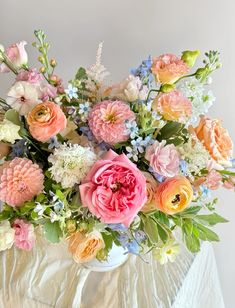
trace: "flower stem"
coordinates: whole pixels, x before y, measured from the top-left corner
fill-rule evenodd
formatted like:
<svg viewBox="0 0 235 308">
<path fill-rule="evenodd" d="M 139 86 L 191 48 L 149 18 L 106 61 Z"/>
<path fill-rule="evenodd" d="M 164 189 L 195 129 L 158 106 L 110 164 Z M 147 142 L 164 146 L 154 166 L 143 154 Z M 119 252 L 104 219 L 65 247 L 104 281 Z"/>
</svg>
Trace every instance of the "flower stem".
<svg viewBox="0 0 235 308">
<path fill-rule="evenodd" d="M 3 61 L 2 61 L 16 76 L 18 73 L 18 72 L 14 65 L 13 64 L 4 52 L 0 50 L 0 53 Z"/>
<path fill-rule="evenodd" d="M 159 90 L 157 89 L 151 89 L 148 93 L 147 100 L 146 98 L 146 103 L 147 103 L 152 92 L 159 92 Z"/>
</svg>

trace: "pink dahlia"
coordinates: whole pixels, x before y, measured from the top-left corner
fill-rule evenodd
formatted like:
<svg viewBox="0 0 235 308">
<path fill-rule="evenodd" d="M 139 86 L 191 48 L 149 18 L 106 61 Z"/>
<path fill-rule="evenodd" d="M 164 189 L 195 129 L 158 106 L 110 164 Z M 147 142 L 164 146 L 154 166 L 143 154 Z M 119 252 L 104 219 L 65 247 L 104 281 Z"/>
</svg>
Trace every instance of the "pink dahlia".
<svg viewBox="0 0 235 308">
<path fill-rule="evenodd" d="M 121 101 L 113 101 L 107 100 L 96 104 L 89 114 L 88 122 L 91 130 L 98 142 L 102 142 L 103 141 L 112 145 L 121 142 L 128 140 L 129 136 L 126 127 L 125 123 L 126 119 L 131 121 L 135 119 L 135 115 L 127 104 Z"/>
<path fill-rule="evenodd" d="M 83 205 L 88 207 L 91 212 L 104 223 L 122 223 L 128 227 L 147 200 L 146 183 L 145 177 L 139 169 L 123 154 L 119 155 L 111 150 L 109 150 L 102 159 L 97 161 L 93 166 L 81 185 L 80 186 L 80 191 L 82 203 Z"/>
<path fill-rule="evenodd" d="M 36 164 L 35 164 L 30 160 L 26 158 L 14 158 L 13 160 L 4 164 L 0 170 L 0 200 L 7 203 L 11 206 L 20 206 L 24 204 L 24 202 L 32 200 L 32 198 L 42 191 L 44 186 L 43 187 L 44 176 L 42 171 L 40 167 Z"/>
<path fill-rule="evenodd" d="M 26 250 L 31 250 L 34 245 L 35 241 L 35 239 L 34 228 L 32 224 L 27 222 L 22 219 L 16 219 L 13 224 L 12 226 L 15 231 L 14 243 L 16 247 Z"/>
</svg>

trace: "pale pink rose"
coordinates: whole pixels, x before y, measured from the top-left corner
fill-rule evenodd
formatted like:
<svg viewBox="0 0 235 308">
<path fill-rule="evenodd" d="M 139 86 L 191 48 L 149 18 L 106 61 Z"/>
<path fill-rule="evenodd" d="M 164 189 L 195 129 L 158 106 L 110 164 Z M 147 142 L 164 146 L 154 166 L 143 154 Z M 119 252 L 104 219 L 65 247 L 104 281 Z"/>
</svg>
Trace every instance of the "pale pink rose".
<svg viewBox="0 0 235 308">
<path fill-rule="evenodd" d="M 173 177 L 179 172 L 180 156 L 176 148 L 173 144 L 170 144 L 166 145 L 166 141 L 165 140 L 161 142 L 155 141 L 152 145 L 147 147 L 145 157 L 149 162 L 150 165 L 155 172 L 160 175 L 166 177 Z"/>
<path fill-rule="evenodd" d="M 26 81 L 33 84 L 37 84 L 43 81 L 43 76 L 36 70 L 38 69 L 31 69 L 29 70 L 23 70 L 19 72 L 16 78 L 16 81 Z"/>
<path fill-rule="evenodd" d="M 130 121 L 135 119 L 135 114 L 131 110 L 128 104 L 121 101 L 115 101 L 107 100 L 96 104 L 89 114 L 88 122 L 91 130 L 98 142 L 102 142 L 103 141 L 112 145 L 121 142 L 128 140 L 129 136 L 126 128 L 125 121 L 130 119 Z"/>
<path fill-rule="evenodd" d="M 13 64 L 17 69 L 20 69 L 22 66 L 27 64 L 28 60 L 28 56 L 26 51 L 25 50 L 25 45 L 27 45 L 28 44 L 24 41 L 21 42 L 16 44 L 14 44 L 7 48 L 6 53 L 6 54 L 8 58 Z M 3 63 L 0 66 L 0 72 L 3 73 L 8 72 L 10 71 L 8 67 Z"/>
<path fill-rule="evenodd" d="M 123 154 L 119 155 L 111 150 L 109 150 L 102 159 L 96 162 L 80 186 L 80 193 L 83 206 L 87 206 L 92 214 L 93 214 L 103 222 L 106 223 L 122 223 L 128 227 L 147 200 L 146 189 L 146 179 L 140 170 Z"/>
<path fill-rule="evenodd" d="M 235 189 L 235 176 L 231 176 L 223 183 L 223 187 L 227 189 Z"/>
<path fill-rule="evenodd" d="M 15 219 L 12 226 L 15 231 L 14 243 L 16 247 L 17 247 L 24 250 L 31 250 L 33 247 L 35 243 L 35 239 L 36 239 L 34 232 L 34 228 L 32 224 L 22 219 Z"/>
<path fill-rule="evenodd" d="M 179 78 L 188 73 L 189 69 L 188 65 L 182 60 L 176 56 L 172 54 L 165 54 L 160 56 L 153 59 L 152 71 L 156 78 L 158 82 L 162 83 L 163 84 L 171 84 L 178 80 Z"/>
<path fill-rule="evenodd" d="M 42 192 L 43 188 L 44 176 L 41 168 L 30 160 L 26 158 L 15 158 L 11 161 L 7 161 L 1 166 L 0 173 L 0 200 L 7 203 L 9 205 L 14 207 L 17 206 L 22 206 L 25 202 L 33 199 L 33 197 Z"/>
<path fill-rule="evenodd" d="M 183 122 L 183 123 L 189 119 L 192 114 L 192 105 L 191 101 L 187 98 L 183 96 L 181 92 L 177 90 L 175 90 L 168 93 L 162 93 L 156 97 L 156 98 L 153 103 L 152 108 L 156 111 L 160 113 L 164 118 L 165 119 L 169 121 L 174 121 Z"/>
<path fill-rule="evenodd" d="M 9 105 L 14 109 L 19 112 L 20 115 L 27 115 L 36 105 L 40 103 L 39 96 L 40 93 L 38 87 L 35 85 L 25 81 L 17 81 L 11 88 L 7 95 L 9 96 L 6 99 L 7 104 Z"/>
<path fill-rule="evenodd" d="M 212 190 L 215 190 L 219 188 L 222 183 L 222 177 L 220 173 L 215 170 L 211 170 L 206 177 L 206 181 L 205 183 L 208 188 Z"/>
<path fill-rule="evenodd" d="M 31 135 L 37 140 L 42 142 L 46 142 L 52 137 L 56 135 L 65 129 L 67 124 L 67 120 L 65 115 L 60 107 L 52 102 L 48 101 L 38 105 L 28 114 L 27 121 Z"/>
</svg>

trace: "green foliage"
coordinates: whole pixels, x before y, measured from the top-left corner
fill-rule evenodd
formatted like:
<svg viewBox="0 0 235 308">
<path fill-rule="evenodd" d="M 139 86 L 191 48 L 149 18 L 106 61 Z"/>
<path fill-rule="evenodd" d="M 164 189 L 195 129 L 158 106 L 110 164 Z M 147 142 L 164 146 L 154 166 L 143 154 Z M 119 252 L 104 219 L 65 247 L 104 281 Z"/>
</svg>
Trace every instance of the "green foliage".
<svg viewBox="0 0 235 308">
<path fill-rule="evenodd" d="M 181 132 L 184 127 L 184 125 L 180 123 L 171 121 L 167 123 L 160 131 L 157 138 L 158 140 L 159 141 L 166 140 L 173 137 L 174 136 L 178 136 L 180 132 Z"/>
<path fill-rule="evenodd" d="M 5 118 L 9 121 L 16 125 L 20 126 L 20 127 L 22 126 L 22 122 L 20 121 L 20 117 L 18 112 L 17 111 L 13 109 L 9 109 L 5 114 Z"/>
<path fill-rule="evenodd" d="M 44 233 L 47 240 L 53 243 L 58 243 L 60 240 L 61 235 L 62 237 L 62 231 L 60 227 L 59 222 L 57 221 L 53 223 L 49 221 L 47 221 L 44 225 Z"/>
</svg>

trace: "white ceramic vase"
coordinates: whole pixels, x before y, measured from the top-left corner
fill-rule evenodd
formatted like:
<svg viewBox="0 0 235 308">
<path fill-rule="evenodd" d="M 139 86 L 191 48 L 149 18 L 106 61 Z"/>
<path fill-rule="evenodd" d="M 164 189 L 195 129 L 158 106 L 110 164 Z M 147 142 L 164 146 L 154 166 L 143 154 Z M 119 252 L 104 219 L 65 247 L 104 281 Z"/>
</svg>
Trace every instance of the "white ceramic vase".
<svg viewBox="0 0 235 308">
<path fill-rule="evenodd" d="M 126 253 L 125 255 L 126 250 L 123 248 L 114 244 L 109 254 L 107 261 L 102 261 L 102 262 L 95 259 L 89 262 L 83 263 L 82 265 L 86 268 L 92 271 L 99 272 L 105 272 L 113 270 L 119 267 L 120 266 L 124 263 L 125 263 L 128 258 L 128 254 Z"/>
</svg>

